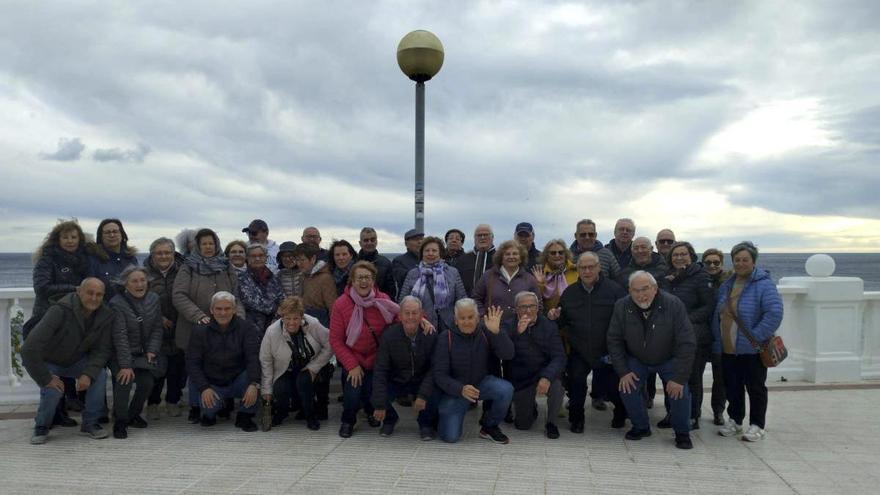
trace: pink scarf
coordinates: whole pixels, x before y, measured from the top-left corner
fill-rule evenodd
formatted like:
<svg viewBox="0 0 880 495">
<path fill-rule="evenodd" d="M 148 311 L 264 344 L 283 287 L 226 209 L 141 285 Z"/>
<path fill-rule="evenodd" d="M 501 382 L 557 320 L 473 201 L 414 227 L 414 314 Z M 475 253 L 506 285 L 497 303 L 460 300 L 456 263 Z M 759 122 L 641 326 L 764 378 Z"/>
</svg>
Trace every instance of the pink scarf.
<svg viewBox="0 0 880 495">
<path fill-rule="evenodd" d="M 568 284 L 565 275 L 565 271 L 564 267 L 561 271 L 553 273 L 546 273 L 545 276 L 546 279 L 544 291 L 544 297 L 549 299 L 561 294 L 567 288 Z"/>
<path fill-rule="evenodd" d="M 378 309 L 386 324 L 390 324 L 399 312 L 399 305 L 388 299 L 375 298 L 376 289 L 372 289 L 370 293 L 367 297 L 361 297 L 354 287 L 349 287 L 348 293 L 355 305 L 346 329 L 346 345 L 352 347 L 358 339 L 362 332 L 365 322 L 365 316 L 364 312 L 366 308 L 375 307 Z"/>
</svg>

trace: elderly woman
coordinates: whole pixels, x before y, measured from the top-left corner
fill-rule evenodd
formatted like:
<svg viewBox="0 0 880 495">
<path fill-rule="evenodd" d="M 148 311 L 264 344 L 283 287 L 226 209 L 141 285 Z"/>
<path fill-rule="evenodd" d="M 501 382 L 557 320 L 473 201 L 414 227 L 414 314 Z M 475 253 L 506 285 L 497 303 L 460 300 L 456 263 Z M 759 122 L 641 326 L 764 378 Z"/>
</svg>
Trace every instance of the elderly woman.
<svg viewBox="0 0 880 495">
<path fill-rule="evenodd" d="M 112 218 L 102 220 L 98 226 L 96 238 L 98 246 L 95 253 L 91 258 L 90 275 L 98 278 L 104 282 L 106 288 L 105 295 L 105 301 L 109 301 L 115 294 L 119 276 L 125 267 L 139 264 L 135 256 L 137 249 L 128 245 L 128 236 L 120 220 Z"/>
<path fill-rule="evenodd" d="M 668 274 L 658 280 L 660 288 L 678 297 L 684 304 L 694 331 L 697 344 L 691 373 L 688 384 L 692 395 L 690 417 L 692 430 L 699 429 L 699 419 L 701 415 L 703 395 L 703 375 L 706 364 L 710 361 L 712 338 L 709 323 L 715 307 L 715 299 L 714 292 L 710 286 L 709 277 L 700 262 L 690 242 L 675 242 L 667 253 L 666 262 L 669 267 Z M 671 420 L 668 414 L 659 427 L 671 427 Z"/>
<path fill-rule="evenodd" d="M 319 430 L 320 423 L 314 412 L 314 382 L 319 379 L 321 370 L 328 364 L 333 354 L 329 342 L 329 330 L 315 318 L 304 314 L 304 307 L 302 298 L 295 296 L 285 298 L 278 309 L 281 319 L 269 326 L 262 341 L 260 352 L 260 359 L 262 370 L 262 390 L 264 402 L 271 401 L 273 397 L 271 426 L 278 426 L 289 416 L 291 400 L 300 406 L 310 430 Z"/>
<path fill-rule="evenodd" d="M 493 267 L 483 274 L 474 289 L 474 299 L 477 303 L 481 315 L 485 315 L 488 307 L 493 306 L 500 306 L 504 312 L 504 317 L 515 314 L 514 296 L 518 293 L 524 291 L 536 293 L 541 293 L 536 278 L 526 268 L 528 262 L 527 251 L 521 244 L 514 240 L 510 240 L 502 243 L 493 256 Z"/>
<path fill-rule="evenodd" d="M 448 263 L 453 263 L 458 258 L 465 253 L 464 249 L 465 235 L 461 230 L 453 228 L 447 231 L 444 238 L 446 242 L 446 253 L 443 259 Z"/>
<path fill-rule="evenodd" d="M 278 307 L 284 296 L 280 280 L 267 266 L 267 249 L 263 244 L 254 243 L 247 246 L 247 270 L 238 273 L 239 293 L 239 298 L 245 309 L 247 320 L 254 324 L 259 331 L 261 339 L 266 328 L 272 323 Z"/>
<path fill-rule="evenodd" d="M 154 385 L 155 375 L 164 374 L 164 364 L 159 361 L 163 332 L 163 319 L 159 296 L 148 289 L 148 274 L 146 268 L 130 265 L 119 275 L 124 291 L 114 296 L 110 303 L 116 314 L 112 337 L 115 351 L 110 363 L 113 380 L 114 411 L 115 421 L 113 429 L 114 438 L 122 439 L 127 438 L 127 427 L 145 428 L 148 423 L 139 415 Z M 130 398 L 132 385 L 136 385 L 135 394 Z"/>
<path fill-rule="evenodd" d="M 570 250 L 566 248 L 564 240 L 554 239 L 546 243 L 539 259 L 539 264 L 532 269 L 532 273 L 541 289 L 540 295 L 543 301 L 543 307 L 545 314 L 557 306 L 564 290 L 570 285 L 578 280 L 578 271 L 572 260 L 572 255 Z"/>
<path fill-rule="evenodd" d="M 429 321 L 440 330 L 453 327 L 454 319 L 454 302 L 462 298 L 467 297 L 462 280 L 457 269 L 444 262 L 445 252 L 443 241 L 436 237 L 425 237 L 420 247 L 420 263 L 414 268 L 409 271 L 399 293 L 399 301 L 409 295 L 415 296 L 421 301 L 423 311 Z"/>
<path fill-rule="evenodd" d="M 303 277 L 298 269 L 296 261 L 296 244 L 291 241 L 284 241 L 279 247 L 279 251 L 276 257 L 276 262 L 279 269 L 277 274 L 281 284 L 285 297 L 296 296 L 302 296 L 303 292 Z"/>
<path fill-rule="evenodd" d="M 147 403 L 147 419 L 155 420 L 160 418 L 159 405 L 161 401 L 163 388 L 167 385 L 165 398 L 167 415 L 174 417 L 180 416 L 179 402 L 186 382 L 185 359 L 183 353 L 175 344 L 175 329 L 178 313 L 172 302 L 172 290 L 176 276 L 183 262 L 183 257 L 175 253 L 175 244 L 170 238 L 160 237 L 150 244 L 150 254 L 143 264 L 147 274 L 149 290 L 160 298 L 163 328 L 163 337 L 160 353 L 167 363 L 165 374 L 157 378 Z"/>
<path fill-rule="evenodd" d="M 716 294 L 721 284 L 733 275 L 733 271 L 724 269 L 723 254 L 721 251 L 715 248 L 709 248 L 702 255 L 701 261 L 706 272 L 709 276 L 713 290 Z"/>
<path fill-rule="evenodd" d="M 729 419 L 719 432 L 723 437 L 739 436 L 746 441 L 759 441 L 765 437 L 765 420 L 768 398 L 766 385 L 767 369 L 763 365 L 757 351 L 748 338 L 746 332 L 757 342 L 763 344 L 773 337 L 782 321 L 783 313 L 783 302 L 774 282 L 766 271 L 756 267 L 758 250 L 752 242 L 744 241 L 734 246 L 731 251 L 735 276 L 728 279 L 719 288 L 717 305 L 711 324 L 714 339 L 713 351 L 722 355 L 722 365 L 728 404 Z M 742 422 L 745 416 L 745 395 L 747 391 L 749 398 L 749 428 L 743 432 Z"/>
<path fill-rule="evenodd" d="M 377 271 L 372 263 L 361 261 L 352 266 L 347 289 L 335 302 L 331 311 L 330 332 L 330 343 L 337 360 L 343 366 L 343 409 L 339 434 L 343 439 L 352 436 L 358 410 L 362 405 L 367 415 L 371 427 L 378 427 L 380 422 L 373 417 L 373 407 L 370 401 L 372 393 L 372 372 L 381 335 L 385 328 L 393 322 L 399 312 L 399 306 L 386 295 L 374 288 Z"/>
<path fill-rule="evenodd" d="M 175 332 L 176 346 L 186 352 L 194 325 L 211 323 L 210 310 L 212 297 L 216 292 L 225 291 L 234 294 L 238 292 L 238 279 L 236 269 L 232 267 L 220 250 L 220 240 L 213 230 L 205 228 L 198 231 L 195 237 L 196 251 L 187 256 L 175 280 L 172 293 L 172 300 L 178 315 Z M 189 421 L 198 422 L 201 415 L 198 404 L 191 404 Z M 244 309 L 239 300 L 235 302 L 238 316 L 244 317 Z"/>
<path fill-rule="evenodd" d="M 239 240 L 233 240 L 227 244 L 224 250 L 224 254 L 229 261 L 229 264 L 238 272 L 243 272 L 247 270 L 247 249 L 248 245 L 245 241 Z"/>
</svg>

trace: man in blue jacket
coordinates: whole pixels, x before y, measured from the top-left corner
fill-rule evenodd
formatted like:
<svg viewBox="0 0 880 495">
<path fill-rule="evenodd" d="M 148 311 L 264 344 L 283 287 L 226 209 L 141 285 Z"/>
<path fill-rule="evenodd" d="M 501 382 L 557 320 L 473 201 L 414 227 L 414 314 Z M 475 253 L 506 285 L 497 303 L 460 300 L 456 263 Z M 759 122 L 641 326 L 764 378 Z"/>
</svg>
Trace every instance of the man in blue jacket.
<svg viewBox="0 0 880 495">
<path fill-rule="evenodd" d="M 490 353 L 499 359 L 512 359 L 514 355 L 514 346 L 506 332 L 502 332 L 500 327 L 503 310 L 499 307 L 490 307 L 481 326 L 476 303 L 472 298 L 462 298 L 455 303 L 455 324 L 453 328 L 445 331 L 438 337 L 433 359 L 435 384 L 444 392 L 439 404 L 439 436 L 444 442 L 455 443 L 461 438 L 465 414 L 471 405 L 479 400 L 492 400 L 492 406 L 482 423 L 480 436 L 497 443 L 508 444 L 510 439 L 498 428 L 509 407 L 513 394 L 513 387 L 509 382 L 489 374 L 488 365 Z"/>
</svg>

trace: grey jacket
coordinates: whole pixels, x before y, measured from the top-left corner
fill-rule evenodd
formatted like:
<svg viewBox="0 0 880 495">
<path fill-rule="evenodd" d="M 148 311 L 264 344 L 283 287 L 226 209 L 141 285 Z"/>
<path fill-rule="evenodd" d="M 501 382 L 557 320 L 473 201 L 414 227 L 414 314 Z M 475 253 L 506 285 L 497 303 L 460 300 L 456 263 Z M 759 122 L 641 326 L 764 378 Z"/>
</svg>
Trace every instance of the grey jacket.
<svg viewBox="0 0 880 495">
<path fill-rule="evenodd" d="M 230 263 L 229 269 L 225 272 L 208 275 L 202 275 L 185 265 L 180 268 L 175 280 L 172 296 L 173 303 L 178 312 L 178 319 L 176 325 L 176 344 L 181 349 L 186 350 L 188 346 L 192 329 L 203 317 L 209 316 L 211 299 L 216 292 L 227 291 L 235 295 L 238 291 L 238 283 L 237 272 Z M 239 317 L 245 318 L 244 306 L 237 297 L 236 304 L 236 312 Z"/>
<path fill-rule="evenodd" d="M 684 304 L 675 296 L 659 290 L 650 308 L 650 315 L 643 319 L 643 310 L 636 305 L 629 295 L 616 302 L 607 336 L 607 343 L 613 366 L 618 375 L 622 377 L 631 371 L 627 364 L 627 359 L 630 355 L 645 365 L 654 366 L 673 360 L 675 374 L 672 380 L 680 384 L 687 383 L 691 371 L 696 345 L 694 332 Z"/>
<path fill-rule="evenodd" d="M 426 291 L 420 299 L 422 303 L 422 309 L 429 321 L 440 330 L 451 328 L 454 322 L 454 305 L 456 301 L 467 296 L 462 280 L 457 269 L 444 263 L 445 267 L 444 272 L 449 293 L 449 302 L 445 307 L 439 308 L 435 308 L 434 301 Z M 399 302 L 406 296 L 411 294 L 414 286 L 420 276 L 419 265 L 409 271 L 399 293 Z M 442 320 L 442 326 L 438 325 L 438 320 Z"/>
<path fill-rule="evenodd" d="M 115 312 L 115 317 L 112 335 L 112 339 L 115 350 L 115 358 L 120 369 L 133 368 L 133 355 L 142 355 L 146 353 L 158 354 L 161 349 L 162 339 L 164 329 L 163 324 L 160 299 L 156 293 L 149 291 L 139 301 L 123 290 L 110 300 L 110 306 Z"/>
</svg>

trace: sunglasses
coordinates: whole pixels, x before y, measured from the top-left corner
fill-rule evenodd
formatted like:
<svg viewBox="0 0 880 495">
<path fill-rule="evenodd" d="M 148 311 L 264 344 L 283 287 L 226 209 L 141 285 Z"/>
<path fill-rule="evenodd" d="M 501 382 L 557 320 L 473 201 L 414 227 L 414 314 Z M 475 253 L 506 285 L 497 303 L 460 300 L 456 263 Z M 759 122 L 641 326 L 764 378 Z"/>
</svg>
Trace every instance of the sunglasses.
<svg viewBox="0 0 880 495">
<path fill-rule="evenodd" d="M 719 266 L 723 263 L 720 261 L 704 261 L 705 266 L 706 265 L 713 266 Z"/>
<path fill-rule="evenodd" d="M 563 250 L 560 250 L 556 251 L 548 251 L 548 254 L 554 256 L 560 255 L 564 255 L 564 251 Z"/>
<path fill-rule="evenodd" d="M 659 239 L 656 241 L 660 244 L 672 244 L 676 241 L 669 239 Z"/>
<path fill-rule="evenodd" d="M 596 237 L 597 234 L 595 233 L 580 233 L 576 235 L 580 238 Z"/>
</svg>

